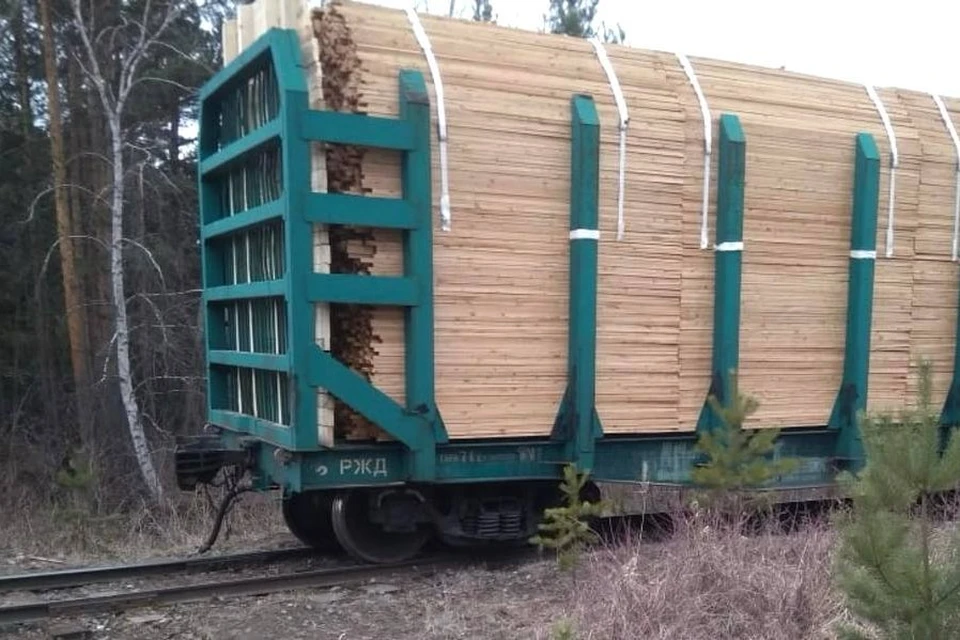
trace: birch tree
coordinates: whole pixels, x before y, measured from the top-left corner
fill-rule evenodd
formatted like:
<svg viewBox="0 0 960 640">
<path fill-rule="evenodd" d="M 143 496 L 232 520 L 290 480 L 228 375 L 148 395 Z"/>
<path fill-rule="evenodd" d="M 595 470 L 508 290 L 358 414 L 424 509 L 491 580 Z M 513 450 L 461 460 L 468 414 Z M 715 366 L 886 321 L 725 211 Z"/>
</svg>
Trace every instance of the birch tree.
<svg viewBox="0 0 960 640">
<path fill-rule="evenodd" d="M 71 0 L 75 27 L 83 46 L 78 62 L 96 90 L 107 126 L 110 146 L 109 167 L 111 181 L 110 204 L 110 241 L 108 247 L 114 331 L 112 342 L 121 397 L 131 441 L 143 479 L 153 499 L 158 501 L 162 496 L 162 486 L 153 461 L 135 391 L 130 358 L 130 328 L 125 292 L 123 250 L 127 243 L 124 236 L 125 136 L 123 118 L 133 92 L 146 79 L 139 75 L 148 53 L 160 43 L 160 39 L 175 20 L 181 9 L 177 3 L 144 1 L 139 19 L 123 14 L 118 20 L 119 24 L 97 25 L 95 9 L 85 16 L 80 0 Z M 94 44 L 106 39 L 117 47 L 111 54 L 111 69 L 105 69 Z"/>
</svg>

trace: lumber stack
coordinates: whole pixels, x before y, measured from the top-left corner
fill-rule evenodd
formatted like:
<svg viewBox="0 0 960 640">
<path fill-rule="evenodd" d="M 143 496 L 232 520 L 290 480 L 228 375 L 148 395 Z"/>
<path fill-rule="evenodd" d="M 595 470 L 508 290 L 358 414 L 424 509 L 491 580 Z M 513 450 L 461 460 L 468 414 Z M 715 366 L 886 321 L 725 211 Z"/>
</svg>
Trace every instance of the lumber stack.
<svg viewBox="0 0 960 640">
<path fill-rule="evenodd" d="M 878 89 L 877 93 L 886 108 L 897 140 L 899 163 L 895 176 L 892 255 L 888 256 L 886 239 L 890 213 L 889 184 L 891 173 L 890 145 L 879 118 L 874 110 L 873 125 L 869 129 L 877 139 L 881 155 L 881 191 L 878 211 L 876 281 L 874 289 L 874 308 L 870 367 L 868 409 L 878 409 L 899 405 L 906 400 L 911 358 L 911 347 L 913 272 L 915 256 L 914 242 L 918 219 L 920 172 L 923 160 L 919 139 L 909 110 L 897 99 L 896 92 L 888 89 Z"/>
<path fill-rule="evenodd" d="M 838 388 L 843 361 L 855 132 L 865 130 L 875 134 L 885 167 L 889 165 L 888 142 L 879 116 L 864 87 L 731 63 L 691 59 L 712 113 L 730 112 L 739 115 L 747 141 L 741 340 L 741 388 L 759 399 L 760 407 L 752 420 L 753 425 L 778 426 L 822 425 L 829 416 Z M 901 167 L 897 176 L 897 261 L 878 260 L 870 386 L 871 400 L 903 396 L 907 371 L 911 242 L 908 238 L 915 218 L 918 146 L 903 113 L 892 105 L 887 107 L 898 135 Z M 712 308 L 707 304 L 713 284 L 712 258 L 693 250 L 685 261 L 685 306 L 698 310 L 691 327 L 698 339 L 685 344 L 687 352 L 707 348 L 693 361 L 701 371 L 708 358 Z M 699 131 L 699 108 L 691 92 L 686 92 L 692 131 Z M 692 230 L 699 224 L 699 194 L 690 194 L 698 200 L 683 212 L 697 216 L 686 225 Z M 886 212 L 886 168 L 881 174 L 881 211 Z M 878 248 L 883 255 L 885 215 L 878 222 Z M 697 158 L 690 158 L 689 171 L 700 171 Z M 678 82 L 687 82 L 680 68 L 674 74 Z"/>
<path fill-rule="evenodd" d="M 623 240 L 616 242 L 617 212 L 618 115 L 607 80 L 588 42 L 421 16 L 443 74 L 449 123 L 452 232 L 435 231 L 435 294 L 438 403 L 450 433 L 475 436 L 542 434 L 553 422 L 566 380 L 568 260 L 570 96 L 581 91 L 595 96 L 602 121 L 600 230 L 612 249 L 601 252 L 598 319 L 598 408 L 609 431 L 678 429 L 681 220 L 676 214 L 683 195 L 683 112 L 656 56 L 623 49 L 611 54 L 626 87 L 629 109 L 638 125 L 630 128 L 625 199 L 629 215 Z M 325 11 L 320 30 L 346 21 L 363 60 L 366 112 L 392 116 L 397 114 L 396 71 L 402 67 L 419 69 L 430 79 L 423 55 L 404 13 L 345 3 Z M 373 195 L 398 196 L 397 167 L 385 157 L 364 167 L 364 188 Z M 377 385 L 398 390 L 402 381 L 398 360 L 380 354 L 375 360 Z M 382 233 L 375 242 L 378 259 L 399 265 L 399 237 Z M 392 322 L 378 309 L 374 323 L 381 336 Z M 435 153 L 435 200 L 439 200 L 439 161 Z"/>
<path fill-rule="evenodd" d="M 676 55 L 659 53 L 658 64 L 664 69 L 671 87 L 683 110 L 684 145 L 683 166 L 683 185 L 681 206 L 672 214 L 680 220 L 682 256 L 681 275 L 680 324 L 680 341 L 678 350 L 680 395 L 678 399 L 678 429 L 691 431 L 696 424 L 705 402 L 711 382 L 714 287 L 714 253 L 700 248 L 701 233 L 705 143 L 704 125 L 697 96 Z M 711 196 L 708 205 L 710 247 L 715 237 L 717 170 L 714 161 L 709 186 Z M 714 116 L 710 126 L 714 150 L 716 146 L 718 127 Z"/>
<path fill-rule="evenodd" d="M 911 360 L 909 364 L 908 391 L 910 400 L 917 391 L 918 358 L 928 358 L 932 368 L 932 397 L 937 406 L 945 398 L 953 373 L 958 290 L 957 265 L 951 258 L 953 235 L 957 160 L 956 151 L 935 102 L 930 95 L 901 90 L 896 92 L 898 99 L 909 110 L 921 144 L 922 160 L 920 172 L 919 198 L 915 240 L 915 258 L 912 262 L 912 282 Z M 944 99 L 945 105 L 953 118 L 954 126 L 959 126 L 960 101 Z"/>
<path fill-rule="evenodd" d="M 619 115 L 605 75 L 600 86 L 587 90 L 594 96 L 601 120 L 600 181 L 600 217 L 601 249 L 599 255 L 597 372 L 597 408 L 607 432 L 678 429 L 682 421 L 677 398 L 685 398 L 681 386 L 679 350 L 681 342 L 681 293 L 684 239 L 683 220 L 677 213 L 683 205 L 685 185 L 692 180 L 684 165 L 686 138 L 683 108 L 656 53 L 608 47 L 608 56 L 623 89 L 630 116 L 624 186 L 624 235 L 617 240 L 617 216 L 619 149 Z M 585 63 L 603 73 L 592 49 L 582 56 Z M 693 395 L 703 395 L 707 386 L 700 387 Z"/>
<path fill-rule="evenodd" d="M 443 77 L 447 118 L 452 229 L 439 226 L 440 170 L 435 129 L 433 158 L 436 385 L 438 405 L 451 437 L 528 436 L 549 433 L 566 383 L 570 121 L 570 97 L 577 92 L 593 95 L 601 118 L 597 408 L 607 433 L 693 429 L 710 385 L 717 155 L 710 175 L 709 248 L 700 247 L 704 138 L 699 102 L 679 61 L 673 54 L 609 45 L 606 50 L 624 91 L 632 120 L 627 134 L 625 235 L 617 239 L 618 113 L 607 79 L 591 45 L 584 40 L 420 15 Z M 718 116 L 725 111 L 739 115 L 747 138 L 740 388 L 760 400 L 753 426 L 809 426 L 825 424 L 837 395 L 843 363 L 855 134 L 872 132 L 882 155 L 869 399 L 871 408 L 900 404 L 915 387 L 915 359 L 923 354 L 935 360 L 935 402 L 941 402 L 951 376 L 957 305 L 956 265 L 951 262 L 955 153 L 931 96 L 890 89 L 877 91 L 891 119 L 898 147 L 893 256 L 886 257 L 891 147 L 877 110 L 864 86 L 727 62 L 691 60 L 710 108 L 715 154 Z M 437 98 L 426 59 L 404 12 L 354 2 L 332 2 L 311 14 L 303 61 L 316 107 L 397 117 L 397 71 L 418 68 L 426 79 L 435 118 Z M 398 401 L 403 401 L 403 315 L 400 310 L 332 305 L 329 314 L 331 352 Z M 314 170 L 326 173 L 313 187 L 390 197 L 401 195 L 398 154 L 333 147 L 315 150 Z M 395 275 L 403 270 L 398 232 L 336 227 L 329 229 L 329 268 L 333 271 Z M 349 438 L 379 437 L 377 431 L 346 409 L 337 409 L 337 430 Z M 960 103 L 947 101 L 954 115 Z"/>
</svg>

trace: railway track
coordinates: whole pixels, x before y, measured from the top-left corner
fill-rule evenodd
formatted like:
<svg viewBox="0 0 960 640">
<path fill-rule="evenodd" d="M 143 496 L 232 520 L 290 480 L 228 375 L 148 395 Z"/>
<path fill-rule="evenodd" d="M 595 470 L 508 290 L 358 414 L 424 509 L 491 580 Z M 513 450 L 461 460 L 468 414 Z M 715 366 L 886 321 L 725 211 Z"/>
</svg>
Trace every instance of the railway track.
<svg viewBox="0 0 960 640">
<path fill-rule="evenodd" d="M 0 604 L 7 594 L 26 593 L 50 596 L 51 592 L 75 590 L 92 585 L 115 583 L 123 587 L 106 593 L 42 597 L 32 601 L 0 605 L 0 628 L 57 618 L 117 612 L 146 607 L 168 606 L 229 597 L 258 596 L 301 589 L 356 585 L 373 580 L 429 575 L 444 570 L 479 564 L 492 568 L 514 566 L 536 556 L 532 546 L 477 552 L 432 553 L 410 561 L 387 564 L 342 564 L 320 568 L 304 567 L 303 563 L 288 567 L 282 566 L 288 561 L 325 557 L 307 546 L 274 550 L 161 560 L 139 563 L 0 576 Z M 187 575 L 210 572 L 210 577 L 160 586 L 131 587 L 131 583 L 146 578 Z M 274 573 L 232 577 L 226 574 L 231 570 L 250 569 L 259 566 Z M 612 524 L 620 518 L 601 518 L 609 525 L 601 529 L 603 537 L 616 534 Z"/>
<path fill-rule="evenodd" d="M 300 589 L 355 585 L 366 581 L 404 575 L 426 575 L 445 569 L 462 567 L 470 561 L 462 555 L 440 554 L 406 562 L 384 565 L 353 564 L 315 569 L 294 568 L 274 574 L 227 578 L 219 575 L 205 580 L 159 587 L 155 586 L 133 589 L 127 587 L 112 593 L 45 599 L 0 606 L 0 628 L 11 625 L 36 622 L 53 618 L 114 612 L 138 608 L 197 602 L 215 598 L 263 595 Z M 0 578 L 0 597 L 9 592 L 46 592 L 84 587 L 96 583 L 106 583 L 196 571 L 220 571 L 317 553 L 306 549 L 287 549 L 207 558 L 194 558 L 50 572 L 39 572 Z M 499 555 L 492 563 L 506 565 L 530 556 L 528 551 L 518 553 L 512 550 Z"/>
<path fill-rule="evenodd" d="M 65 589 L 118 580 L 203 571 L 224 570 L 232 567 L 251 566 L 314 556 L 317 552 L 307 547 L 297 547 L 283 549 L 157 560 L 135 563 L 38 572 L 30 572 L 0 577 L 0 594 L 17 591 L 29 591 L 40 592 L 59 589 Z"/>
</svg>

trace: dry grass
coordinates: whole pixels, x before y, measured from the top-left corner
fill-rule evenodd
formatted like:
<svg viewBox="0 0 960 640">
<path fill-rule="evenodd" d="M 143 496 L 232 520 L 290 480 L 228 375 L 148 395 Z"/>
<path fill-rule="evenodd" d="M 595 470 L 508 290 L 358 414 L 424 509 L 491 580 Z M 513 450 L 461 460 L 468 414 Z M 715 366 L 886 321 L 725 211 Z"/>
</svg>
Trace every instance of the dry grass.
<svg viewBox="0 0 960 640">
<path fill-rule="evenodd" d="M 62 469 L 55 448 L 20 442 L 16 457 L 11 453 L 0 467 L 0 550 L 0 572 L 12 572 L 25 568 L 56 568 L 59 562 L 71 565 L 133 560 L 140 558 L 192 553 L 201 546 L 211 531 L 225 487 L 202 487 L 195 493 L 181 492 L 174 483 L 172 447 L 157 449 L 154 453 L 159 475 L 166 481 L 165 494 L 158 506 L 143 501 L 142 479 L 131 455 L 112 456 L 102 451 L 79 458 L 81 473 L 76 481 L 58 474 Z M 229 513 L 213 551 L 254 546 L 281 535 L 288 535 L 282 518 L 278 493 L 246 493 L 241 496 Z"/>
<path fill-rule="evenodd" d="M 54 568 L 54 563 L 43 566 L 45 559 L 72 565 L 191 553 L 205 541 L 213 526 L 219 494 L 170 494 L 159 508 L 145 504 L 128 505 L 122 510 L 103 512 L 81 504 L 47 502 L 18 506 L 15 518 L 0 518 L 0 572 L 8 572 L 40 563 L 40 568 Z M 228 515 L 213 551 L 254 546 L 286 533 L 276 494 L 246 494 L 239 499 Z"/>
<path fill-rule="evenodd" d="M 737 528 L 711 526 L 700 519 L 680 519 L 675 534 L 667 543 L 651 544 L 628 539 L 585 556 L 572 591 L 572 616 L 575 638 L 612 640 L 621 638 L 668 639 L 758 639 L 769 640 L 833 638 L 834 622 L 844 615 L 842 600 L 831 585 L 830 564 L 835 535 L 825 524 L 809 524 L 788 535 L 771 531 L 744 537 Z"/>
<path fill-rule="evenodd" d="M 548 640 L 550 624 L 562 607 L 565 594 L 564 584 L 557 579 L 555 564 L 548 559 L 513 569 L 498 570 L 490 573 L 473 569 L 451 572 L 441 576 L 426 588 L 416 590 L 411 599 L 415 601 L 410 608 L 422 610 L 422 625 L 418 620 L 409 637 L 424 640 L 473 640 L 479 638 L 501 639 L 524 638 L 531 640 Z"/>
</svg>

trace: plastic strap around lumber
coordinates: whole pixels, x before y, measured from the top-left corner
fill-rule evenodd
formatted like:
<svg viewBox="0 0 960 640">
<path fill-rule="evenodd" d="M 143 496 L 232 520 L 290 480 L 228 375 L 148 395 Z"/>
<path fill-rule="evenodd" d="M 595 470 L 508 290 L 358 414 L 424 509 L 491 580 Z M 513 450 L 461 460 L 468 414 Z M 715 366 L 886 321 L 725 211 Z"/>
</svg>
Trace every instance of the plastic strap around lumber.
<svg viewBox="0 0 960 640">
<path fill-rule="evenodd" d="M 599 230 L 593 229 L 585 229 L 582 228 L 569 231 L 569 240 L 581 240 L 585 239 L 590 240 L 599 240 L 600 234 Z"/>
<path fill-rule="evenodd" d="M 720 252 L 733 252 L 735 251 L 742 252 L 744 248 L 744 243 L 741 241 L 729 241 L 727 242 L 723 242 L 715 245 L 715 251 Z"/>
<path fill-rule="evenodd" d="M 954 221 L 952 244 L 952 261 L 958 261 L 958 242 L 960 242 L 960 139 L 948 111 L 940 96 L 936 94 L 931 94 L 937 106 L 944 124 L 948 131 L 955 147 L 957 162 L 955 170 L 955 188 Z"/>
<path fill-rule="evenodd" d="M 441 229 L 448 232 L 451 227 L 451 213 L 448 178 L 447 145 L 447 128 L 445 108 L 444 89 L 438 64 L 428 37 L 414 8 L 408 6 L 405 11 L 419 45 L 423 51 L 430 71 L 435 90 L 437 101 L 438 134 L 440 155 L 441 187 L 440 209 L 441 213 Z"/>
<path fill-rule="evenodd" d="M 702 216 L 700 249 L 705 249 L 709 248 L 708 222 L 710 171 L 710 163 L 712 151 L 712 131 L 710 111 L 706 98 L 702 91 L 694 69 L 685 54 L 676 51 L 676 56 L 684 70 L 696 94 L 699 104 L 703 121 L 705 154 L 704 158 Z"/>
<path fill-rule="evenodd" d="M 899 165 L 899 158 L 896 137 L 890 120 L 882 101 L 872 85 L 866 84 L 866 91 L 873 102 L 881 118 L 891 150 L 891 166 L 888 199 L 888 222 L 886 234 L 886 257 L 892 257 L 893 253 L 894 235 L 895 189 L 896 171 Z"/>
<path fill-rule="evenodd" d="M 624 200 L 626 153 L 626 134 L 629 123 L 629 113 L 622 89 L 615 71 L 606 53 L 603 43 L 597 37 L 591 37 L 590 42 L 594 48 L 598 59 L 607 77 L 619 113 L 619 158 L 618 219 L 617 239 L 622 241 L 625 227 L 624 214 Z"/>
</svg>

